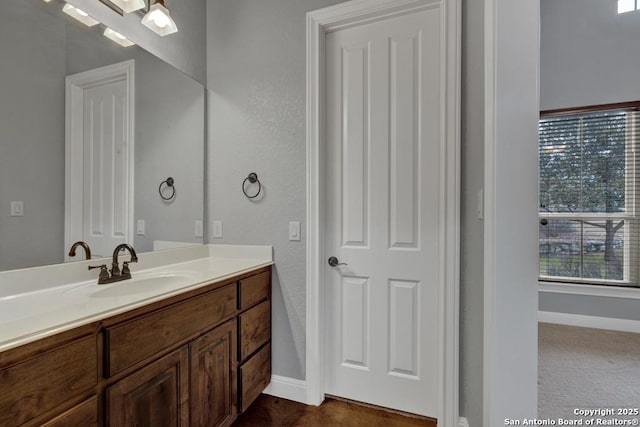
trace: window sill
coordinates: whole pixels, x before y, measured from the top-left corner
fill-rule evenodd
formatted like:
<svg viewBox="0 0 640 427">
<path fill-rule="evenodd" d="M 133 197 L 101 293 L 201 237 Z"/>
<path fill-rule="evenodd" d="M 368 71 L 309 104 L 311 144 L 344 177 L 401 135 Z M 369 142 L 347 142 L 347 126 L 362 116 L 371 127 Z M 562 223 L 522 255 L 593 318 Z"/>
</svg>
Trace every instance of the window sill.
<svg viewBox="0 0 640 427">
<path fill-rule="evenodd" d="M 614 286 L 592 285 L 565 283 L 539 281 L 539 291 L 544 292 L 593 296 L 616 298 L 635 299 L 640 299 L 640 288 L 618 287 Z"/>
</svg>

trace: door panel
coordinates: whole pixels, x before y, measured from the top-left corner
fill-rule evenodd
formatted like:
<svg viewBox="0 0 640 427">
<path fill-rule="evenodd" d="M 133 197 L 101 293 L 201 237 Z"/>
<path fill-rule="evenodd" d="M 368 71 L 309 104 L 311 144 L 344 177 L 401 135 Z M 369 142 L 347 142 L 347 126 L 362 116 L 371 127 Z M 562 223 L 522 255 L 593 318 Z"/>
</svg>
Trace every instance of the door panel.
<svg viewBox="0 0 640 427">
<path fill-rule="evenodd" d="M 126 80 L 120 80 L 94 86 L 84 90 L 84 155 L 83 240 L 89 244 L 96 255 L 107 256 L 111 254 L 113 248 L 121 243 L 126 243 L 129 222 L 128 155 L 127 102 Z"/>
<path fill-rule="evenodd" d="M 368 278 L 343 276 L 341 286 L 342 294 L 341 298 L 342 304 L 342 363 L 363 368 L 368 368 L 369 352 L 369 305 L 368 301 L 369 297 Z"/>
<path fill-rule="evenodd" d="M 368 241 L 368 226 L 369 202 L 368 198 L 369 166 L 368 148 L 369 142 L 368 127 L 368 78 L 369 74 L 368 45 L 342 49 L 342 79 L 343 97 L 342 101 L 345 118 L 343 122 L 344 141 L 343 148 L 343 171 L 342 191 L 343 199 L 342 203 L 344 220 L 342 224 L 344 245 L 361 246 L 366 246 Z"/>
<path fill-rule="evenodd" d="M 335 256 L 347 266 L 327 267 L 326 299 L 327 307 L 325 391 L 329 394 L 437 418 L 440 324 L 442 281 L 444 221 L 443 214 L 444 184 L 442 163 L 445 157 L 443 133 L 444 101 L 441 32 L 441 9 L 436 5 L 429 9 L 333 32 L 326 37 L 327 110 L 326 115 L 327 202 L 326 206 L 327 232 L 325 239 L 326 257 Z"/>
</svg>

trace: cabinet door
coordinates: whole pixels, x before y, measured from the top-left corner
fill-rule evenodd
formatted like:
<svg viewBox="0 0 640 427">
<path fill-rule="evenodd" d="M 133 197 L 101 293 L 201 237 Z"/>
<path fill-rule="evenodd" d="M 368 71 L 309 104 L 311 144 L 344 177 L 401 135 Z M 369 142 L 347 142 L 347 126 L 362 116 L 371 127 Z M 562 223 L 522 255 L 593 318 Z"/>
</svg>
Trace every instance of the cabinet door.
<svg viewBox="0 0 640 427">
<path fill-rule="evenodd" d="M 131 426 L 165 427 L 188 426 L 188 401 L 189 397 L 188 386 L 188 349 L 184 347 L 166 356 L 125 378 L 107 389 L 107 425 L 116 427 Z"/>
<path fill-rule="evenodd" d="M 234 380 L 235 376 L 236 330 L 236 324 L 235 319 L 218 327 L 190 344 L 191 370 L 190 401 L 190 408 L 191 426 L 198 427 L 229 426 L 234 420 L 237 412 L 235 394 L 236 383 Z"/>
</svg>

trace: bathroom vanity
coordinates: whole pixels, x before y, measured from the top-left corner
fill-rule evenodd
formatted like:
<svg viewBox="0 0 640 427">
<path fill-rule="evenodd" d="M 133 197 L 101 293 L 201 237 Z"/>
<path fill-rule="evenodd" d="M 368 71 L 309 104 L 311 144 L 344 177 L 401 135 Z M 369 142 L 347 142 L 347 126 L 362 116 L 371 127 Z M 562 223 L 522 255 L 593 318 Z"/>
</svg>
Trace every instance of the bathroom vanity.
<svg viewBox="0 0 640 427">
<path fill-rule="evenodd" d="M 70 320 L 62 323 L 55 314 L 47 328 L 28 315 L 22 322 L 33 324 L 31 333 L 7 338 L 9 320 L 0 323 L 0 425 L 89 426 L 162 425 L 201 426 L 226 426 L 232 423 L 268 385 L 271 375 L 271 248 L 267 249 L 269 256 L 240 257 L 242 251 L 212 246 L 172 251 L 181 256 L 193 251 L 199 257 L 206 248 L 208 256 L 173 264 L 147 268 L 129 281 L 106 285 L 85 282 L 36 290 L 16 296 L 12 299 L 35 297 L 34 310 L 38 309 L 37 294 L 44 292 L 57 293 L 60 300 L 72 304 L 64 310 Z M 171 251 L 141 255 L 141 264 L 147 267 L 171 258 Z M 12 302 L 10 297 L 0 297 L 0 310 Z M 48 296 L 51 305 L 62 304 L 52 296 Z M 0 287 L 5 279 L 0 273 Z M 76 263 L 66 268 L 81 267 Z"/>
</svg>

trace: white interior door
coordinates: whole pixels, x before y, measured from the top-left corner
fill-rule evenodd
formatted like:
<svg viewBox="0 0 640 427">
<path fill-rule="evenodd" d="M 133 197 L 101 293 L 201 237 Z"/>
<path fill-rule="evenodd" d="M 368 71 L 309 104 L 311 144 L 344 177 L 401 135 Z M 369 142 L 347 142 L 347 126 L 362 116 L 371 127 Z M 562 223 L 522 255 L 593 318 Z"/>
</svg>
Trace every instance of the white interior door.
<svg viewBox="0 0 640 427">
<path fill-rule="evenodd" d="M 326 216 L 325 261 L 332 255 L 345 265 L 333 267 L 326 264 L 325 392 L 329 394 L 427 416 L 438 417 L 440 358 L 444 252 L 444 137 L 443 42 L 441 34 L 441 8 L 433 8 L 329 33 L 326 38 Z"/>
<path fill-rule="evenodd" d="M 134 65 L 132 60 L 67 77 L 66 208 L 66 226 L 65 251 L 74 241 L 83 240 L 89 244 L 95 256 L 110 256 L 119 243 L 133 243 L 133 159 L 134 93 L 133 79 Z"/>
<path fill-rule="evenodd" d="M 128 187 L 127 174 L 128 156 L 126 84 L 124 80 L 119 80 L 84 89 L 84 162 L 83 233 L 82 240 L 88 243 L 96 255 L 109 256 L 118 244 L 127 243 L 128 213 Z"/>
</svg>

